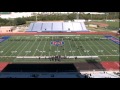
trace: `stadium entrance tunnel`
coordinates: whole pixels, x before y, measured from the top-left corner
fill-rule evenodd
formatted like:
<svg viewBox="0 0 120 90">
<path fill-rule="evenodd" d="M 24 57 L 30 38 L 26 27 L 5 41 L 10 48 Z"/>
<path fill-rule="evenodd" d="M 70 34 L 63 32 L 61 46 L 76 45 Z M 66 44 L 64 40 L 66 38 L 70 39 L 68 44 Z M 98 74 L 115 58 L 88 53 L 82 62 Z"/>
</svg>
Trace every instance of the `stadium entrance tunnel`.
<svg viewBox="0 0 120 90">
<path fill-rule="evenodd" d="M 3 72 L 78 72 L 75 66 L 73 65 L 75 64 L 10 64 L 1 71 Z"/>
</svg>

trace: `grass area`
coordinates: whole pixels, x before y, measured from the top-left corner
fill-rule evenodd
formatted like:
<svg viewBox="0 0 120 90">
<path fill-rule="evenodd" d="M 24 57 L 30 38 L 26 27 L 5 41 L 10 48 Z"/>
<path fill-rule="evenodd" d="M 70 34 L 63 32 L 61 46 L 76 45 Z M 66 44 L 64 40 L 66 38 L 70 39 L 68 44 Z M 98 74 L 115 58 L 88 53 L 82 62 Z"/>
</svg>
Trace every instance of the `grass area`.
<svg viewBox="0 0 120 90">
<path fill-rule="evenodd" d="M 7 62 L 56 62 L 54 61 L 50 61 L 49 59 L 35 59 L 30 58 L 26 59 L 25 58 L 19 59 L 15 57 L 22 56 L 34 56 L 32 57 L 39 56 L 39 57 L 46 56 L 53 56 L 57 55 L 66 56 L 74 56 L 72 57 L 81 56 L 98 56 L 100 61 L 118 61 L 119 59 L 119 45 L 115 43 L 110 40 L 106 39 L 104 36 L 100 35 L 88 35 L 70 36 L 69 35 L 63 36 L 57 36 L 51 35 L 53 36 L 13 36 L 7 40 L 3 42 L 0 43 L 0 62 L 6 61 Z M 60 62 L 84 62 L 88 59 L 84 58 L 83 59 L 79 58 L 81 59 L 62 59 Z M 58 41 L 56 40 L 62 41 L 65 43 L 61 46 L 50 45 L 51 41 Z M 60 61 L 56 61 L 57 62 L 59 62 Z M 104 40 L 99 40 L 102 39 Z M 89 60 L 91 59 L 90 57 Z"/>
<path fill-rule="evenodd" d="M 107 29 L 114 30 L 118 30 L 119 26 L 119 22 L 112 22 L 108 21 L 105 23 L 109 25 L 107 28 Z"/>
<path fill-rule="evenodd" d="M 116 22 L 107 21 L 106 23 L 110 25 L 109 26 L 115 27 L 119 27 L 119 22 L 116 21 Z"/>
<path fill-rule="evenodd" d="M 102 28 L 98 28 L 101 29 L 103 29 L 103 31 L 116 30 L 118 30 L 119 26 L 119 22 L 118 21 L 112 22 L 114 21 L 99 21 L 100 24 L 101 23 L 108 24 L 109 25 L 106 29 Z M 96 22 L 98 23 L 97 21 L 93 21 Z M 90 25 L 90 22 L 89 23 Z"/>
</svg>

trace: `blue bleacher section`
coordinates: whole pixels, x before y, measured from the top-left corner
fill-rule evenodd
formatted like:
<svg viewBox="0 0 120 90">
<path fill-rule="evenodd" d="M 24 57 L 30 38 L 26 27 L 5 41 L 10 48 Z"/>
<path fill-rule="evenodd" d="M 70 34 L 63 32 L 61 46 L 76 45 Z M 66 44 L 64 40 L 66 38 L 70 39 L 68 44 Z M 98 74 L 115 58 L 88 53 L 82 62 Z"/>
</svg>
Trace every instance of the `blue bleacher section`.
<svg viewBox="0 0 120 90">
<path fill-rule="evenodd" d="M 28 28 L 29 29 L 25 32 L 82 32 L 86 31 L 84 32 L 88 31 L 84 23 L 85 22 L 34 22 L 33 24 L 32 22 Z"/>
<path fill-rule="evenodd" d="M 114 37 L 115 36 L 106 35 L 105 37 L 117 44 L 120 45 L 120 40 Z"/>
</svg>

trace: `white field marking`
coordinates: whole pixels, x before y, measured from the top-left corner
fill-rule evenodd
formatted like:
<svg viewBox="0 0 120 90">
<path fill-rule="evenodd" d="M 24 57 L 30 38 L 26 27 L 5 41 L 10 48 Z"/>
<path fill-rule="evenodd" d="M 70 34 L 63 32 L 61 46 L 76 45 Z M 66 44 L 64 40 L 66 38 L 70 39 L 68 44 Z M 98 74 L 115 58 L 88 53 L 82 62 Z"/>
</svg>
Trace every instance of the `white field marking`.
<svg viewBox="0 0 120 90">
<path fill-rule="evenodd" d="M 15 38 L 18 39 L 19 39 L 19 37 Z"/>
<path fill-rule="evenodd" d="M 55 47 L 57 47 L 57 51 L 54 52 L 57 52 L 57 56 L 58 54 L 58 46 Z M 55 37 L 56 40 L 58 37 Z"/>
<path fill-rule="evenodd" d="M 36 36 L 76 36 L 76 35 L 33 35 Z M 82 35 L 78 35 L 77 36 L 81 36 Z"/>
<path fill-rule="evenodd" d="M 7 43 L 4 45 L 8 45 L 4 47 L 6 48 L 0 49 L 4 51 L 5 49 L 14 43 L 14 41 L 11 42 L 13 43 L 7 44 Z"/>
<path fill-rule="evenodd" d="M 119 48 L 115 47 L 116 46 L 111 43 L 113 42 L 107 41 L 109 44 L 107 44 L 116 48 L 116 49 L 120 48 L 118 47 Z M 117 44 L 116 43 L 116 45 L 117 45 Z"/>
<path fill-rule="evenodd" d="M 27 59 L 23 60 L 25 59 L 19 60 L 14 59 L 14 62 L 38 62 L 40 60 L 25 60 Z"/>
<path fill-rule="evenodd" d="M 70 37 L 66 37 L 64 38 L 68 38 Z"/>
<path fill-rule="evenodd" d="M 44 53 L 42 52 L 47 52 L 45 51 L 39 51 L 39 50 L 37 51 Z"/>
<path fill-rule="evenodd" d="M 113 52 L 117 52 L 117 50 L 112 50 Z"/>
<path fill-rule="evenodd" d="M 98 50 L 98 52 L 102 52 L 101 53 L 105 50 Z"/>
<path fill-rule="evenodd" d="M 63 46 L 64 50 L 64 55 L 66 56 L 65 48 Z"/>
<path fill-rule="evenodd" d="M 71 52 L 77 52 L 73 50 L 74 51 L 68 51 Z"/>
<path fill-rule="evenodd" d="M 31 50 L 31 49 L 37 40 L 36 38 L 33 44 L 32 44 L 29 50 Z M 28 53 L 27 52 L 25 56 L 27 56 Z"/>
<path fill-rule="evenodd" d="M 59 51 L 58 50 L 58 45 L 57 48 L 57 56 L 58 54 Z M 57 38 L 58 40 L 58 37 Z"/>
<path fill-rule="evenodd" d="M 43 38 L 43 35 L 42 38 L 37 47 L 35 51 L 32 56 L 34 56 L 36 52 L 37 51 L 40 44 Z"/>
<path fill-rule="evenodd" d="M 30 53 L 32 51 L 25 51 L 25 53 Z"/>
<path fill-rule="evenodd" d="M 88 41 L 85 41 L 87 44 L 95 54 L 96 55 L 98 54 L 91 48 L 87 42 Z M 90 39 L 90 41 L 91 41 L 91 40 Z"/>
<path fill-rule="evenodd" d="M 0 53 L 3 53 L 3 51 L 0 51 Z"/>
<path fill-rule="evenodd" d="M 31 37 L 26 37 L 26 39 L 29 39 Z"/>
<path fill-rule="evenodd" d="M 53 51 L 56 52 L 61 52 L 59 51 Z"/>
<path fill-rule="evenodd" d="M 100 56 L 120 56 L 118 55 L 97 55 Z"/>
<path fill-rule="evenodd" d="M 85 36 L 86 39 L 90 38 L 86 36 Z"/>
<path fill-rule="evenodd" d="M 51 44 L 50 46 L 49 50 L 50 48 L 49 55 L 50 57 L 51 48 Z M 53 40 L 53 35 L 52 37 L 52 42 Z"/>
<path fill-rule="evenodd" d="M 103 41 L 101 41 L 102 43 L 109 47 L 110 51 L 111 49 L 112 48 L 108 45 L 106 45 Z M 119 53 L 115 52 L 116 53 L 119 55 Z"/>
<path fill-rule="evenodd" d="M 86 46 L 93 46 L 95 45 L 83 45 Z M 97 45 L 95 46 L 100 46 L 101 45 Z M 109 45 L 110 46 L 115 46 L 113 45 Z M 103 46 L 107 46 L 107 45 L 103 45 Z"/>
<path fill-rule="evenodd" d="M 64 55 L 66 56 L 65 50 L 64 51 Z M 62 48 L 66 49 L 64 47 Z M 63 42 L 63 37 L 62 40 Z"/>
<path fill-rule="evenodd" d="M 76 37 L 74 38 L 78 38 L 80 37 Z"/>
<path fill-rule="evenodd" d="M 94 46 L 99 50 L 100 49 L 96 46 L 98 45 L 95 45 L 90 39 L 90 41 L 93 45 Z M 100 53 L 103 55 L 104 55 L 101 51 Z M 99 44 L 99 46 L 100 46 L 100 45 Z"/>
<path fill-rule="evenodd" d="M 84 50 L 84 52 L 89 52 L 91 50 Z"/>
<path fill-rule="evenodd" d="M 18 47 L 17 47 L 15 51 L 17 51 L 19 50 L 17 49 L 21 47 L 20 46 L 23 45 L 23 43 L 26 41 L 22 42 L 22 44 L 20 45 L 19 46 L 19 47 Z M 12 56 L 13 52 L 12 54 L 9 56 Z M 22 39 L 21 38 L 21 40 L 22 40 Z"/>
<path fill-rule="evenodd" d="M 50 37 L 46 37 L 44 38 L 48 38 Z"/>
<path fill-rule="evenodd" d="M 24 57 L 22 58 L 26 57 L 30 57 L 28 58 L 32 57 L 36 57 L 36 58 L 40 56 L 0 56 L 1 57 L 17 57 L 15 58 L 20 57 Z M 115 56 L 116 56 L 116 57 L 120 55 L 96 55 L 99 56 L 112 56 L 110 57 Z M 77 57 L 75 56 L 66 56 L 69 57 Z M 83 57 L 81 56 L 76 56 L 79 57 Z M 44 57 L 48 57 L 50 56 L 46 56 Z M 82 56 L 85 57 L 87 56 Z"/>
<path fill-rule="evenodd" d="M 80 41 L 78 42 L 82 44 L 81 45 L 84 47 L 85 51 L 86 49 L 82 43 Z M 89 53 L 87 51 L 87 53 L 89 57 Z"/>
<path fill-rule="evenodd" d="M 10 47 L 8 46 L 14 43 L 14 41 L 13 41 L 9 44 L 8 45 L 9 42 L 10 41 L 7 42 L 2 44 L 0 44 L 6 48 L 1 49 L 4 51 L 4 49 L 6 49 L 8 47 Z"/>
<path fill-rule="evenodd" d="M 78 46 L 74 40 L 72 36 L 72 39 L 74 42 L 80 55 L 82 56 L 82 53 L 81 55 L 79 48 L 78 50 Z"/>
<path fill-rule="evenodd" d="M 15 56 L 0 56 L 1 57 L 17 57 Z"/>
<path fill-rule="evenodd" d="M 17 53 L 17 51 L 11 51 L 11 53 Z"/>
<path fill-rule="evenodd" d="M 18 54 L 17 56 L 19 56 L 22 52 L 26 46 L 29 46 L 27 45 L 31 42 L 29 41 L 23 48 Z"/>
<path fill-rule="evenodd" d="M 99 56 L 66 56 L 68 58 L 76 58 L 74 57 L 81 58 L 99 58 Z M 23 60 L 23 58 L 30 59 L 34 59 L 32 58 L 36 59 L 39 58 L 39 56 L 19 56 L 15 58 L 20 58 L 18 59 L 22 58 Z M 40 58 L 46 59 L 44 58 L 49 58 L 51 56 L 41 56 Z M 64 56 L 60 56 L 63 57 L 64 57 Z"/>
<path fill-rule="evenodd" d="M 40 37 L 35 37 L 38 38 Z"/>
<path fill-rule="evenodd" d="M 7 45 L 6 46 L 5 48 L 9 46 L 8 44 L 9 42 L 10 41 L 2 43 L 0 44 L 3 46 Z M 11 45 L 13 43 L 12 41 Z M 2 48 L 4 47 L 0 47 L 1 48 Z M 1 50 L 2 49 L 0 49 L 0 50 Z"/>
<path fill-rule="evenodd" d="M 14 44 L 12 47 L 7 50 L 8 51 L 3 54 L 5 56 L 8 52 L 12 50 L 16 44 Z M 11 53 L 13 54 L 12 51 Z M 13 42 L 15 43 L 15 41 Z M 17 43 L 19 43 L 18 41 Z"/>
<path fill-rule="evenodd" d="M 42 52 L 43 50 L 44 52 L 44 49 L 46 45 L 47 40 L 46 39 Z M 43 51 L 41 54 L 42 57 Z"/>
<path fill-rule="evenodd" d="M 105 50 L 111 55 L 112 55 L 109 51 L 105 49 L 102 45 L 100 46 L 104 48 L 104 50 Z M 97 41 L 96 42 L 100 45 Z"/>
<path fill-rule="evenodd" d="M 70 44 L 70 41 L 68 40 L 70 48 L 72 49 L 70 50 L 73 51 Z M 74 54 L 72 51 L 73 57 L 74 55 Z"/>
</svg>

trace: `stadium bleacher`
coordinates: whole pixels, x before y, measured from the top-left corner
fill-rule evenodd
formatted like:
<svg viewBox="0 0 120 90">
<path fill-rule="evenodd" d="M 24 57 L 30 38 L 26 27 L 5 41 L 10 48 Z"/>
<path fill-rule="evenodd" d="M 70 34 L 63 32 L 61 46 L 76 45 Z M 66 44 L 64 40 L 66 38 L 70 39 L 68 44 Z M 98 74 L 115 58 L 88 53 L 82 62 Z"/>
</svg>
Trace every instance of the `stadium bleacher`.
<svg viewBox="0 0 120 90">
<path fill-rule="evenodd" d="M 88 31 L 84 23 L 85 22 L 35 22 L 30 24 L 28 29 L 27 32 L 77 32 L 86 31 L 84 32 Z"/>
</svg>

